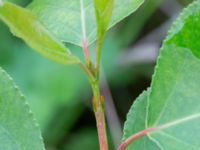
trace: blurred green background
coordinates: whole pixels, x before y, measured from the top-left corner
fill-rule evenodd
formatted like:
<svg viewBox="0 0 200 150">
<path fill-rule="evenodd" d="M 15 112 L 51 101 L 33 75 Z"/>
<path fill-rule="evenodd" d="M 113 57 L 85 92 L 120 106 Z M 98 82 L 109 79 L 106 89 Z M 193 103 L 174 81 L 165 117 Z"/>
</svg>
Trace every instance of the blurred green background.
<svg viewBox="0 0 200 150">
<path fill-rule="evenodd" d="M 86 77 L 79 67 L 74 65 L 68 66 L 60 65 L 50 61 L 31 50 L 19 39 L 13 36 L 4 24 L 0 21 L 0 66 L 4 68 L 14 79 L 28 100 L 42 131 L 47 150 L 77 150 L 81 149 L 94 150 L 98 150 L 98 142 L 94 116 L 92 110 L 91 103 L 92 93 Z M 109 138 L 110 147 L 113 149 L 119 144 L 121 137 L 123 124 L 126 119 L 126 115 L 135 98 L 150 85 L 151 79 L 159 49 L 172 21 L 174 20 L 184 6 L 193 1 L 191 0 L 147 0 L 138 11 L 125 19 L 108 32 L 103 49 L 103 53 L 101 83 L 102 92 L 106 98 L 106 113 L 108 122 Z M 77 55 L 82 56 L 82 52 L 81 48 L 65 43 Z M 22 6 L 27 5 L 32 1 L 28 0 L 9 0 Z M 93 53 L 93 46 L 90 46 L 91 53 Z"/>
</svg>

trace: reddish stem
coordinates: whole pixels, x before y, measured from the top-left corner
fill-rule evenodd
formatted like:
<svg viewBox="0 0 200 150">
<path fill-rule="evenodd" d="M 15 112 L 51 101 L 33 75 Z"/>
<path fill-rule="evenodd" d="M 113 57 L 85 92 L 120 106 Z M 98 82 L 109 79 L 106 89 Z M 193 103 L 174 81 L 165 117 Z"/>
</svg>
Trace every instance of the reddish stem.
<svg viewBox="0 0 200 150">
<path fill-rule="evenodd" d="M 118 150 L 125 150 L 128 146 L 129 145 L 135 141 L 136 140 L 142 137 L 147 135 L 148 134 L 156 131 L 160 129 L 161 128 L 158 127 L 154 128 L 149 128 L 139 132 L 133 135 L 123 142 L 118 148 Z"/>
<path fill-rule="evenodd" d="M 86 59 L 86 61 L 89 57 L 89 53 L 87 41 L 86 39 L 83 39 L 83 45 L 84 55 Z"/>
<path fill-rule="evenodd" d="M 105 117 L 104 108 L 104 98 L 100 96 L 99 82 L 97 81 L 90 84 L 92 85 L 93 95 L 94 95 L 93 102 L 93 107 L 95 115 L 97 127 L 99 143 L 100 147 L 100 150 L 108 150 L 107 134 L 106 129 Z"/>
<path fill-rule="evenodd" d="M 107 136 L 106 133 L 105 121 L 105 117 L 104 113 L 100 107 L 95 113 L 96 120 L 97 124 L 98 133 L 100 148 L 100 150 L 108 150 Z"/>
</svg>

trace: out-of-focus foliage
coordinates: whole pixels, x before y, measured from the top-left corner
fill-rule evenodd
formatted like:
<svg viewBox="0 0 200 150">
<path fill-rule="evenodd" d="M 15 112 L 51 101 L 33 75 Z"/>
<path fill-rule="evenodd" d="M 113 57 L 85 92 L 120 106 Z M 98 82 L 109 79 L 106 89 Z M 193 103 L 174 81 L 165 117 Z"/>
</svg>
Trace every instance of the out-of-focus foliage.
<svg viewBox="0 0 200 150">
<path fill-rule="evenodd" d="M 84 130 L 80 131 L 79 132 L 74 134 L 70 139 L 66 145 L 64 149 L 65 150 L 77 150 L 81 149 L 86 148 L 90 150 L 94 150 L 99 149 L 98 139 L 96 129 L 82 129 Z"/>
<path fill-rule="evenodd" d="M 131 42 L 135 41 L 135 40 L 138 36 L 138 35 L 142 29 L 145 25 L 146 22 L 151 16 L 159 6 L 164 0 L 146 0 L 144 4 L 140 7 L 138 11 L 137 11 L 129 18 L 123 22 L 123 28 L 121 28 L 118 36 L 120 36 L 124 37 L 119 39 L 122 43 L 124 45 L 130 44 Z M 138 21 L 136 23 L 136 20 L 140 20 Z"/>
</svg>

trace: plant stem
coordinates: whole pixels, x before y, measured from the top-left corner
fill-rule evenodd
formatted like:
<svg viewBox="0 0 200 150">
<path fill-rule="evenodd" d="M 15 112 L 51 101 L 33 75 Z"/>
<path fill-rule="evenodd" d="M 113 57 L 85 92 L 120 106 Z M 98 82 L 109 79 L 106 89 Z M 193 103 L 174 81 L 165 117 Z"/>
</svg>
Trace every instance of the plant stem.
<svg viewBox="0 0 200 150">
<path fill-rule="evenodd" d="M 104 105 L 104 101 L 103 96 L 102 98 L 100 94 L 99 81 L 97 80 L 90 85 L 92 85 L 93 95 L 94 93 L 93 103 L 93 107 L 95 115 L 97 127 L 98 133 L 99 142 L 100 146 L 100 150 L 108 150 L 108 146 L 106 130 L 105 116 Z"/>
<path fill-rule="evenodd" d="M 86 65 L 89 66 L 91 65 L 91 61 L 90 59 L 88 47 L 88 43 L 86 33 L 86 27 L 85 18 L 86 20 L 85 16 L 85 12 L 83 0 L 80 0 L 80 5 L 81 15 L 81 19 L 82 33 L 82 42 L 83 50 L 86 61 Z"/>
<path fill-rule="evenodd" d="M 98 81 L 99 79 L 100 70 L 101 56 L 101 51 L 103 43 L 103 37 L 104 37 L 103 35 L 101 39 L 100 37 L 97 41 L 96 57 L 96 77 Z"/>
<path fill-rule="evenodd" d="M 86 65 L 85 66 L 82 62 L 80 63 L 79 64 L 79 65 L 81 68 L 86 74 L 87 75 L 90 82 L 91 83 L 95 81 L 95 79 L 91 71 L 90 72 L 90 68 L 89 70 Z"/>
<path fill-rule="evenodd" d="M 89 66 L 91 65 L 91 60 L 90 59 L 89 52 L 88 48 L 87 39 L 83 39 L 83 46 L 84 54 L 86 61 L 86 65 Z"/>
<path fill-rule="evenodd" d="M 121 142 L 122 132 L 122 130 L 119 118 L 117 114 L 117 113 L 114 102 L 112 96 L 107 80 L 105 76 L 105 74 L 103 70 L 100 71 L 102 71 L 101 76 L 101 82 L 100 87 L 102 95 L 104 95 L 105 100 L 106 98 L 105 105 L 105 113 L 107 124 L 111 134 L 114 146 L 117 150 L 117 148 Z"/>
<path fill-rule="evenodd" d="M 97 126 L 99 141 L 100 146 L 100 150 L 108 150 L 108 145 L 107 140 L 106 129 L 104 105 L 104 99 L 101 98 L 99 80 L 100 64 L 101 54 L 101 50 L 104 36 L 97 40 L 98 41 L 97 45 L 96 62 L 96 66 L 94 70 L 94 68 L 89 55 L 87 38 L 86 33 L 85 12 L 83 0 L 80 0 L 81 17 L 82 29 L 82 42 L 83 50 L 86 61 L 86 65 L 85 65 L 82 63 L 80 63 L 81 68 L 84 70 L 88 77 L 91 85 L 92 86 L 93 96 L 93 107 L 95 115 Z"/>
<path fill-rule="evenodd" d="M 100 90 L 99 80 L 97 80 L 94 76 L 94 74 L 92 74 L 91 70 L 86 67 L 83 63 L 79 63 L 80 66 L 87 75 L 91 85 L 93 94 L 93 107 L 95 115 L 97 127 L 98 132 L 98 136 L 99 140 L 100 150 L 108 150 L 108 146 L 106 130 L 105 116 L 104 103 L 105 103 L 103 97 L 101 97 Z"/>
</svg>

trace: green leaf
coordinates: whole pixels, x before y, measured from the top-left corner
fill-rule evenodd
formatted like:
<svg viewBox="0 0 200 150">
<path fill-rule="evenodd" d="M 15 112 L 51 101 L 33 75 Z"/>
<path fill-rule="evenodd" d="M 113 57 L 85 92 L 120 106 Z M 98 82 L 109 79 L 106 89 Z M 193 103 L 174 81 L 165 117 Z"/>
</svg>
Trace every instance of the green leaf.
<svg viewBox="0 0 200 150">
<path fill-rule="evenodd" d="M 198 134 L 200 130 L 200 95 L 199 91 L 200 87 L 200 47 L 199 43 L 200 35 L 200 1 L 197 0 L 186 9 L 183 12 L 172 27 L 163 45 L 157 64 L 150 91 L 147 97 L 143 96 L 143 100 L 143 104 L 137 104 L 142 102 L 137 102 L 130 111 L 128 120 L 125 126 L 125 131 L 124 140 L 128 138 L 133 133 L 135 133 L 146 128 L 157 127 L 158 130 L 131 144 L 128 149 L 136 149 L 147 150 L 144 139 L 148 140 L 148 150 L 153 150 L 156 148 L 149 148 L 156 144 L 159 150 L 197 150 L 200 146 L 200 134 Z M 134 112 L 137 116 L 141 113 L 146 113 L 138 120 L 138 116 L 134 118 L 129 116 Z M 147 107 L 146 111 L 141 109 L 141 107 Z M 141 124 L 142 127 L 138 129 Z"/>
<path fill-rule="evenodd" d="M 43 55 L 50 59 L 63 64 L 67 64 L 78 63 L 79 61 L 76 57 L 72 55 L 68 49 L 60 42 L 54 37 L 51 34 L 38 20 L 30 11 L 8 2 L 4 2 L 0 8 L 0 19 L 1 19 L 7 24 L 14 35 L 21 38 L 32 48 L 36 50 Z"/>
<path fill-rule="evenodd" d="M 112 15 L 114 0 L 94 0 L 95 11 L 96 13 L 97 29 L 97 38 L 101 40 L 103 39 L 106 31 L 110 22 L 110 20 Z"/>
<path fill-rule="evenodd" d="M 80 92 L 89 93 L 90 86 L 84 73 L 78 65 L 62 65 L 55 63 L 43 58 L 33 51 L 29 49 L 26 45 L 15 38 L 11 38 L 12 40 L 6 36 L 6 40 L 4 35 L 9 35 L 9 31 L 0 33 L 0 39 L 6 43 L 0 44 L 0 62 L 9 73 L 13 77 L 23 93 L 28 98 L 28 102 L 33 112 L 36 119 L 40 126 L 45 143 L 52 145 L 56 143 L 60 140 L 64 138 L 67 133 L 73 128 L 74 124 L 79 118 L 85 106 L 79 94 Z M 70 49 L 76 49 L 76 47 L 70 47 Z M 77 51 L 81 53 L 78 46 Z M 6 47 L 1 47 L 7 43 Z M 66 115 L 57 115 L 64 113 Z M 12 45 L 8 44 L 12 42 Z M 2 56 L 3 62 L 1 59 Z"/>
<path fill-rule="evenodd" d="M 34 0 L 30 5 L 29 7 L 50 30 L 59 38 L 63 41 L 65 42 L 69 42 L 80 46 L 82 45 L 82 36 L 81 19 L 80 0 L 62 0 L 58 1 L 50 0 Z M 113 26 L 121 20 L 135 11 L 142 4 L 144 0 L 127 0 L 122 2 L 121 0 L 115 0 L 112 19 L 110 23 L 109 28 Z M 93 0 L 84 0 L 84 6 L 85 10 L 87 34 L 88 40 L 90 44 L 96 39 L 96 32 L 97 28 L 96 23 L 95 12 L 93 4 Z M 109 9 L 108 12 L 110 11 Z"/>
<path fill-rule="evenodd" d="M 28 105 L 24 98 L 19 90 L 13 82 L 11 78 L 0 68 L 0 149 L 3 150 L 44 150 L 44 146 L 42 140 L 40 131 L 38 125 L 36 125 L 35 121 Z"/>
<path fill-rule="evenodd" d="M 132 135 L 144 129 L 146 125 L 146 121 L 145 119 L 147 116 L 146 112 L 147 108 L 147 100 L 150 89 L 149 90 L 142 93 L 136 100 L 130 109 L 130 110 L 127 116 L 127 121 L 125 122 L 124 131 L 123 140 L 125 140 Z M 151 150 L 160 150 L 157 144 L 148 137 L 142 137 L 141 139 L 136 141 L 127 148 L 130 150 Z"/>
</svg>

